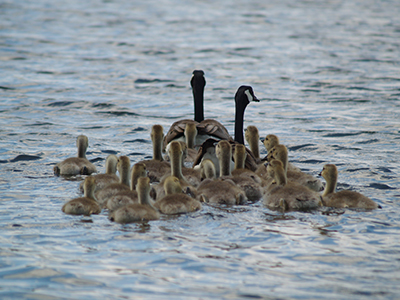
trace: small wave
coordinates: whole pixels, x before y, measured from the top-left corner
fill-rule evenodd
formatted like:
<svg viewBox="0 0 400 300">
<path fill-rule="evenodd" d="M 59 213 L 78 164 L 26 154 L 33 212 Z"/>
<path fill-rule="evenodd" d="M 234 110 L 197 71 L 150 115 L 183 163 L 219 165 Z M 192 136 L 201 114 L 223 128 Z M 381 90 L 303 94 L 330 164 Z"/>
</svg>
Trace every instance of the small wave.
<svg viewBox="0 0 400 300">
<path fill-rule="evenodd" d="M 144 139 L 137 139 L 133 140 L 123 141 L 123 143 L 148 143 L 150 142 Z"/>
<path fill-rule="evenodd" d="M 307 147 L 315 147 L 315 144 L 302 144 L 304 145 L 300 145 L 288 147 L 290 151 L 294 151 Z"/>
<path fill-rule="evenodd" d="M 397 188 L 391 187 L 388 185 L 380 183 L 371 183 L 370 185 L 369 183 L 369 187 L 376 188 L 374 189 L 387 190 L 393 190 Z"/>
<path fill-rule="evenodd" d="M 151 79 L 139 78 L 135 80 L 134 83 L 141 84 L 155 83 L 166 82 L 173 82 L 172 80 L 160 79 Z"/>
<path fill-rule="evenodd" d="M 68 106 L 72 104 L 74 104 L 74 102 L 72 101 L 57 101 L 59 102 L 54 102 L 47 104 L 47 106 L 52 107 L 61 107 Z"/>
<path fill-rule="evenodd" d="M 31 155 L 21 154 L 23 155 L 19 155 L 9 161 L 10 162 L 29 161 L 36 160 L 43 158 L 41 156 Z"/>
<path fill-rule="evenodd" d="M 96 114 L 106 114 L 118 116 L 139 116 L 141 115 L 136 113 L 125 111 L 105 111 L 103 112 L 96 112 Z"/>
</svg>

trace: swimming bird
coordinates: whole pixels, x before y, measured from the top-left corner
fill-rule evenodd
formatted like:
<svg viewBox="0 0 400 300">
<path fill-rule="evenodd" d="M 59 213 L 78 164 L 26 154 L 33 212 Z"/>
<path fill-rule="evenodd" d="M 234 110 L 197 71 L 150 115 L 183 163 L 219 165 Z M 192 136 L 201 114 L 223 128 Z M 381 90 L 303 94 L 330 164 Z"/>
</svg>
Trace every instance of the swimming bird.
<svg viewBox="0 0 400 300">
<path fill-rule="evenodd" d="M 94 177 L 87 177 L 84 182 L 84 196 L 82 197 L 76 198 L 69 201 L 63 205 L 62 210 L 64 213 L 74 215 L 84 215 L 88 216 L 92 214 L 98 214 L 102 211 L 95 199 L 94 192 L 96 185 Z"/>
<path fill-rule="evenodd" d="M 287 177 L 289 181 L 295 181 L 315 191 L 319 192 L 323 190 L 323 185 L 321 181 L 317 178 L 309 174 L 303 172 L 288 168 L 289 163 L 288 162 L 288 152 L 286 146 L 279 144 L 271 149 L 267 156 L 268 160 L 276 159 L 280 160 L 283 164 L 284 169 Z"/>
<path fill-rule="evenodd" d="M 138 194 L 139 203 L 131 204 L 123 206 L 113 211 L 109 215 L 109 219 L 112 221 L 123 224 L 156 220 L 160 218 L 159 212 L 153 207 L 152 202 L 150 198 L 150 179 L 147 177 L 140 177 L 137 183 L 136 190 Z"/>
<path fill-rule="evenodd" d="M 79 175 L 79 174 L 84 175 L 89 175 L 93 173 L 97 172 L 95 165 L 90 162 L 86 157 L 86 153 L 89 143 L 87 136 L 83 135 L 79 135 L 76 142 L 78 150 L 78 157 L 74 157 L 68 158 L 61 162 L 57 164 L 53 169 L 55 175 L 62 175 L 66 176 Z"/>
<path fill-rule="evenodd" d="M 247 142 L 249 145 L 249 147 L 255 158 L 257 163 L 258 164 L 262 163 L 260 156 L 259 145 L 259 132 L 257 127 L 252 125 L 248 125 L 245 131 L 245 138 Z"/>
<path fill-rule="evenodd" d="M 170 142 L 175 140 L 186 141 L 185 135 L 186 123 L 196 123 L 197 133 L 195 141 L 195 145 L 200 145 L 207 139 L 211 137 L 217 139 L 231 139 L 228 130 L 219 122 L 213 119 L 204 119 L 204 89 L 206 82 L 204 76 L 204 72 L 201 70 L 194 70 L 191 82 L 194 100 L 195 119 L 193 120 L 187 119 L 179 120 L 173 123 L 164 138 L 164 150 Z"/>
<path fill-rule="evenodd" d="M 357 208 L 372 209 L 381 208 L 381 206 L 376 203 L 371 199 L 355 191 L 346 190 L 336 191 L 338 172 L 337 167 L 333 164 L 326 164 L 320 174 L 326 181 L 326 186 L 322 195 L 323 204 L 328 207 L 343 208 Z"/>
<path fill-rule="evenodd" d="M 136 163 L 132 168 L 131 172 L 130 189 L 123 189 L 118 192 L 114 195 L 109 198 L 106 202 L 106 208 L 111 211 L 128 204 L 138 203 L 138 195 L 136 189 L 137 182 L 139 177 L 147 177 L 147 171 L 145 163 Z"/>
<path fill-rule="evenodd" d="M 105 173 L 103 174 L 90 175 L 95 178 L 96 187 L 95 192 L 103 188 L 110 183 L 119 182 L 119 178 L 116 174 L 117 169 L 118 157 L 112 154 L 107 156 L 105 164 Z M 81 192 L 85 191 L 83 189 L 84 181 L 82 181 L 79 187 L 79 188 Z"/>
<path fill-rule="evenodd" d="M 162 154 L 162 145 L 164 136 L 163 129 L 162 125 L 157 124 L 152 126 L 151 134 L 150 134 L 152 142 L 153 148 L 153 158 L 149 160 L 145 160 L 139 161 L 145 164 L 148 172 L 148 176 L 152 182 L 159 182 L 164 175 L 169 172 L 171 168 L 170 164 L 163 159 Z"/>
<path fill-rule="evenodd" d="M 154 186 L 154 190 L 156 194 L 156 200 L 162 199 L 165 195 L 164 184 L 165 179 L 170 175 L 177 177 L 180 181 L 181 186 L 186 189 L 189 188 L 189 190 L 195 193 L 195 189 L 190 183 L 188 179 L 183 175 L 182 170 L 183 148 L 182 150 L 181 142 L 175 141 L 170 143 L 169 150 L 169 154 L 171 161 L 171 173 L 167 173 L 161 180 L 159 184 Z"/>
<path fill-rule="evenodd" d="M 205 202 L 210 204 L 227 205 L 235 205 L 244 204 L 247 200 L 245 193 L 239 188 L 237 186 L 232 180 L 229 179 L 215 178 L 216 172 L 214 163 L 210 159 L 206 159 L 201 162 L 200 168 L 202 176 L 204 176 L 203 180 L 197 188 L 197 192 L 198 194 L 197 199 L 201 202 Z"/>
<path fill-rule="evenodd" d="M 274 180 L 263 197 L 263 201 L 266 206 L 272 210 L 293 211 L 311 210 L 322 206 L 322 197 L 316 192 L 296 182 L 292 181 L 288 182 L 286 176 L 283 164 L 280 160 L 273 159 L 268 164 L 267 170 L 269 174 Z"/>
<path fill-rule="evenodd" d="M 180 214 L 192 212 L 202 209 L 201 203 L 195 199 L 183 193 L 180 181 L 177 177 L 173 176 L 169 176 L 165 179 L 164 184 L 165 196 L 159 200 L 154 203 L 154 207 L 158 209 L 161 213 L 166 214 Z"/>
<path fill-rule="evenodd" d="M 125 156 L 120 156 L 117 165 L 117 169 L 120 175 L 120 181 L 117 183 L 112 183 L 108 185 L 102 189 L 98 191 L 95 195 L 98 202 L 101 207 L 105 206 L 109 198 L 110 198 L 117 193 L 122 190 L 130 190 L 129 182 L 130 166 L 130 161 L 129 157 Z"/>
</svg>

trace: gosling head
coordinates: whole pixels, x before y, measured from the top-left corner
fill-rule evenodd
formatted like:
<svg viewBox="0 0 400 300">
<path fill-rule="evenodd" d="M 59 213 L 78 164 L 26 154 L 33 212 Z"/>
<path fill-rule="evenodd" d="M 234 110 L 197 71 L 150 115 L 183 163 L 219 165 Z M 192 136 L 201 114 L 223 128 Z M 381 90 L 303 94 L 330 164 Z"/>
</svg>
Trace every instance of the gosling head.
<svg viewBox="0 0 400 300">
<path fill-rule="evenodd" d="M 272 134 L 268 134 L 263 141 L 263 143 L 265 147 L 268 152 L 274 147 L 279 144 L 279 139 L 276 135 Z"/>
<path fill-rule="evenodd" d="M 165 179 L 164 184 L 164 190 L 166 195 L 170 195 L 173 194 L 182 193 L 182 187 L 178 178 L 174 176 L 169 176 Z"/>
<path fill-rule="evenodd" d="M 333 164 L 325 164 L 320 174 L 319 175 L 323 177 L 327 182 L 335 181 L 337 180 L 338 172 L 337 167 Z"/>
</svg>

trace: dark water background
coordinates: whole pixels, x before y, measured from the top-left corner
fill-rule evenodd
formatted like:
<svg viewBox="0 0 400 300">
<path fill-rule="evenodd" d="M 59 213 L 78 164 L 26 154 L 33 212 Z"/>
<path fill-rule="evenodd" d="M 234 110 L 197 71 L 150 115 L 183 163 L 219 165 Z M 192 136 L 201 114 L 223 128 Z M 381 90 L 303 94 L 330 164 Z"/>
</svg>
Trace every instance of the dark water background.
<svg viewBox="0 0 400 300">
<path fill-rule="evenodd" d="M 181 1 L 37 1 L 4 1 L 0 3 L 0 252 L 0 298 L 5 299 L 209 299 L 213 298 L 288 299 L 397 299 L 400 295 L 399 197 L 400 117 L 400 2 L 396 1 Z M 193 117 L 193 105 L 189 81 L 194 68 L 206 72 L 205 117 L 219 119 L 233 135 L 234 110 L 233 95 L 241 84 L 251 85 L 261 102 L 250 104 L 246 110 L 245 125 L 256 125 L 263 137 L 269 133 L 277 134 L 289 148 L 291 160 L 306 172 L 317 175 L 325 163 L 336 163 L 339 169 L 339 187 L 360 191 L 384 207 L 377 211 L 325 210 L 312 213 L 277 213 L 263 207 L 261 203 L 220 209 L 205 206 L 202 211 L 189 215 L 169 217 L 147 224 L 118 225 L 109 221 L 106 212 L 89 218 L 64 215 L 60 210 L 64 202 L 77 196 L 79 182 L 53 176 L 52 169 L 55 163 L 76 154 L 75 139 L 78 134 L 87 134 L 90 145 L 88 156 L 102 173 L 107 154 L 128 155 L 133 163 L 151 155 L 150 128 L 155 123 L 162 124 L 166 131 L 176 119 Z"/>
</svg>

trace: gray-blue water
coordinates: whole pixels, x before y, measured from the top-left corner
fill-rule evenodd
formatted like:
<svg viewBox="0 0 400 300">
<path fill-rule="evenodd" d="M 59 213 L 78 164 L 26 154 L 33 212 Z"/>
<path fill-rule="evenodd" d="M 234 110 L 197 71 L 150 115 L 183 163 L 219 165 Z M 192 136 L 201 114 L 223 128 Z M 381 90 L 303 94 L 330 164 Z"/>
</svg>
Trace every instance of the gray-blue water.
<svg viewBox="0 0 400 300">
<path fill-rule="evenodd" d="M 296 299 L 397 299 L 400 295 L 399 145 L 400 141 L 400 2 L 364 0 L 298 1 L 185 1 L 48 1 L 16 1 L 7 0 L 0 3 L 0 184 L 0 299 L 213 299 L 217 298 Z M 241 84 L 251 85 L 261 102 L 249 104 L 245 116 L 245 126 L 256 125 L 262 136 L 274 132 L 289 148 L 291 161 L 305 171 L 317 176 L 325 163 L 336 163 L 339 169 L 339 189 L 348 188 L 364 193 L 384 208 L 374 211 L 326 210 L 309 213 L 281 213 L 268 210 L 262 203 L 219 209 L 205 205 L 202 211 L 143 224 L 120 225 L 108 221 L 107 212 L 89 217 L 69 216 L 61 212 L 62 204 L 77 196 L 80 179 L 68 180 L 53 176 L 53 164 L 76 154 L 75 140 L 78 133 L 89 136 L 89 157 L 103 173 L 105 157 L 110 153 L 129 156 L 133 163 L 151 156 L 150 128 L 155 122 L 167 128 L 176 119 L 193 117 L 193 104 L 189 80 L 194 69 L 203 69 L 206 75 L 205 117 L 219 119 L 233 135 L 234 106 L 233 95 Z"/>
</svg>

